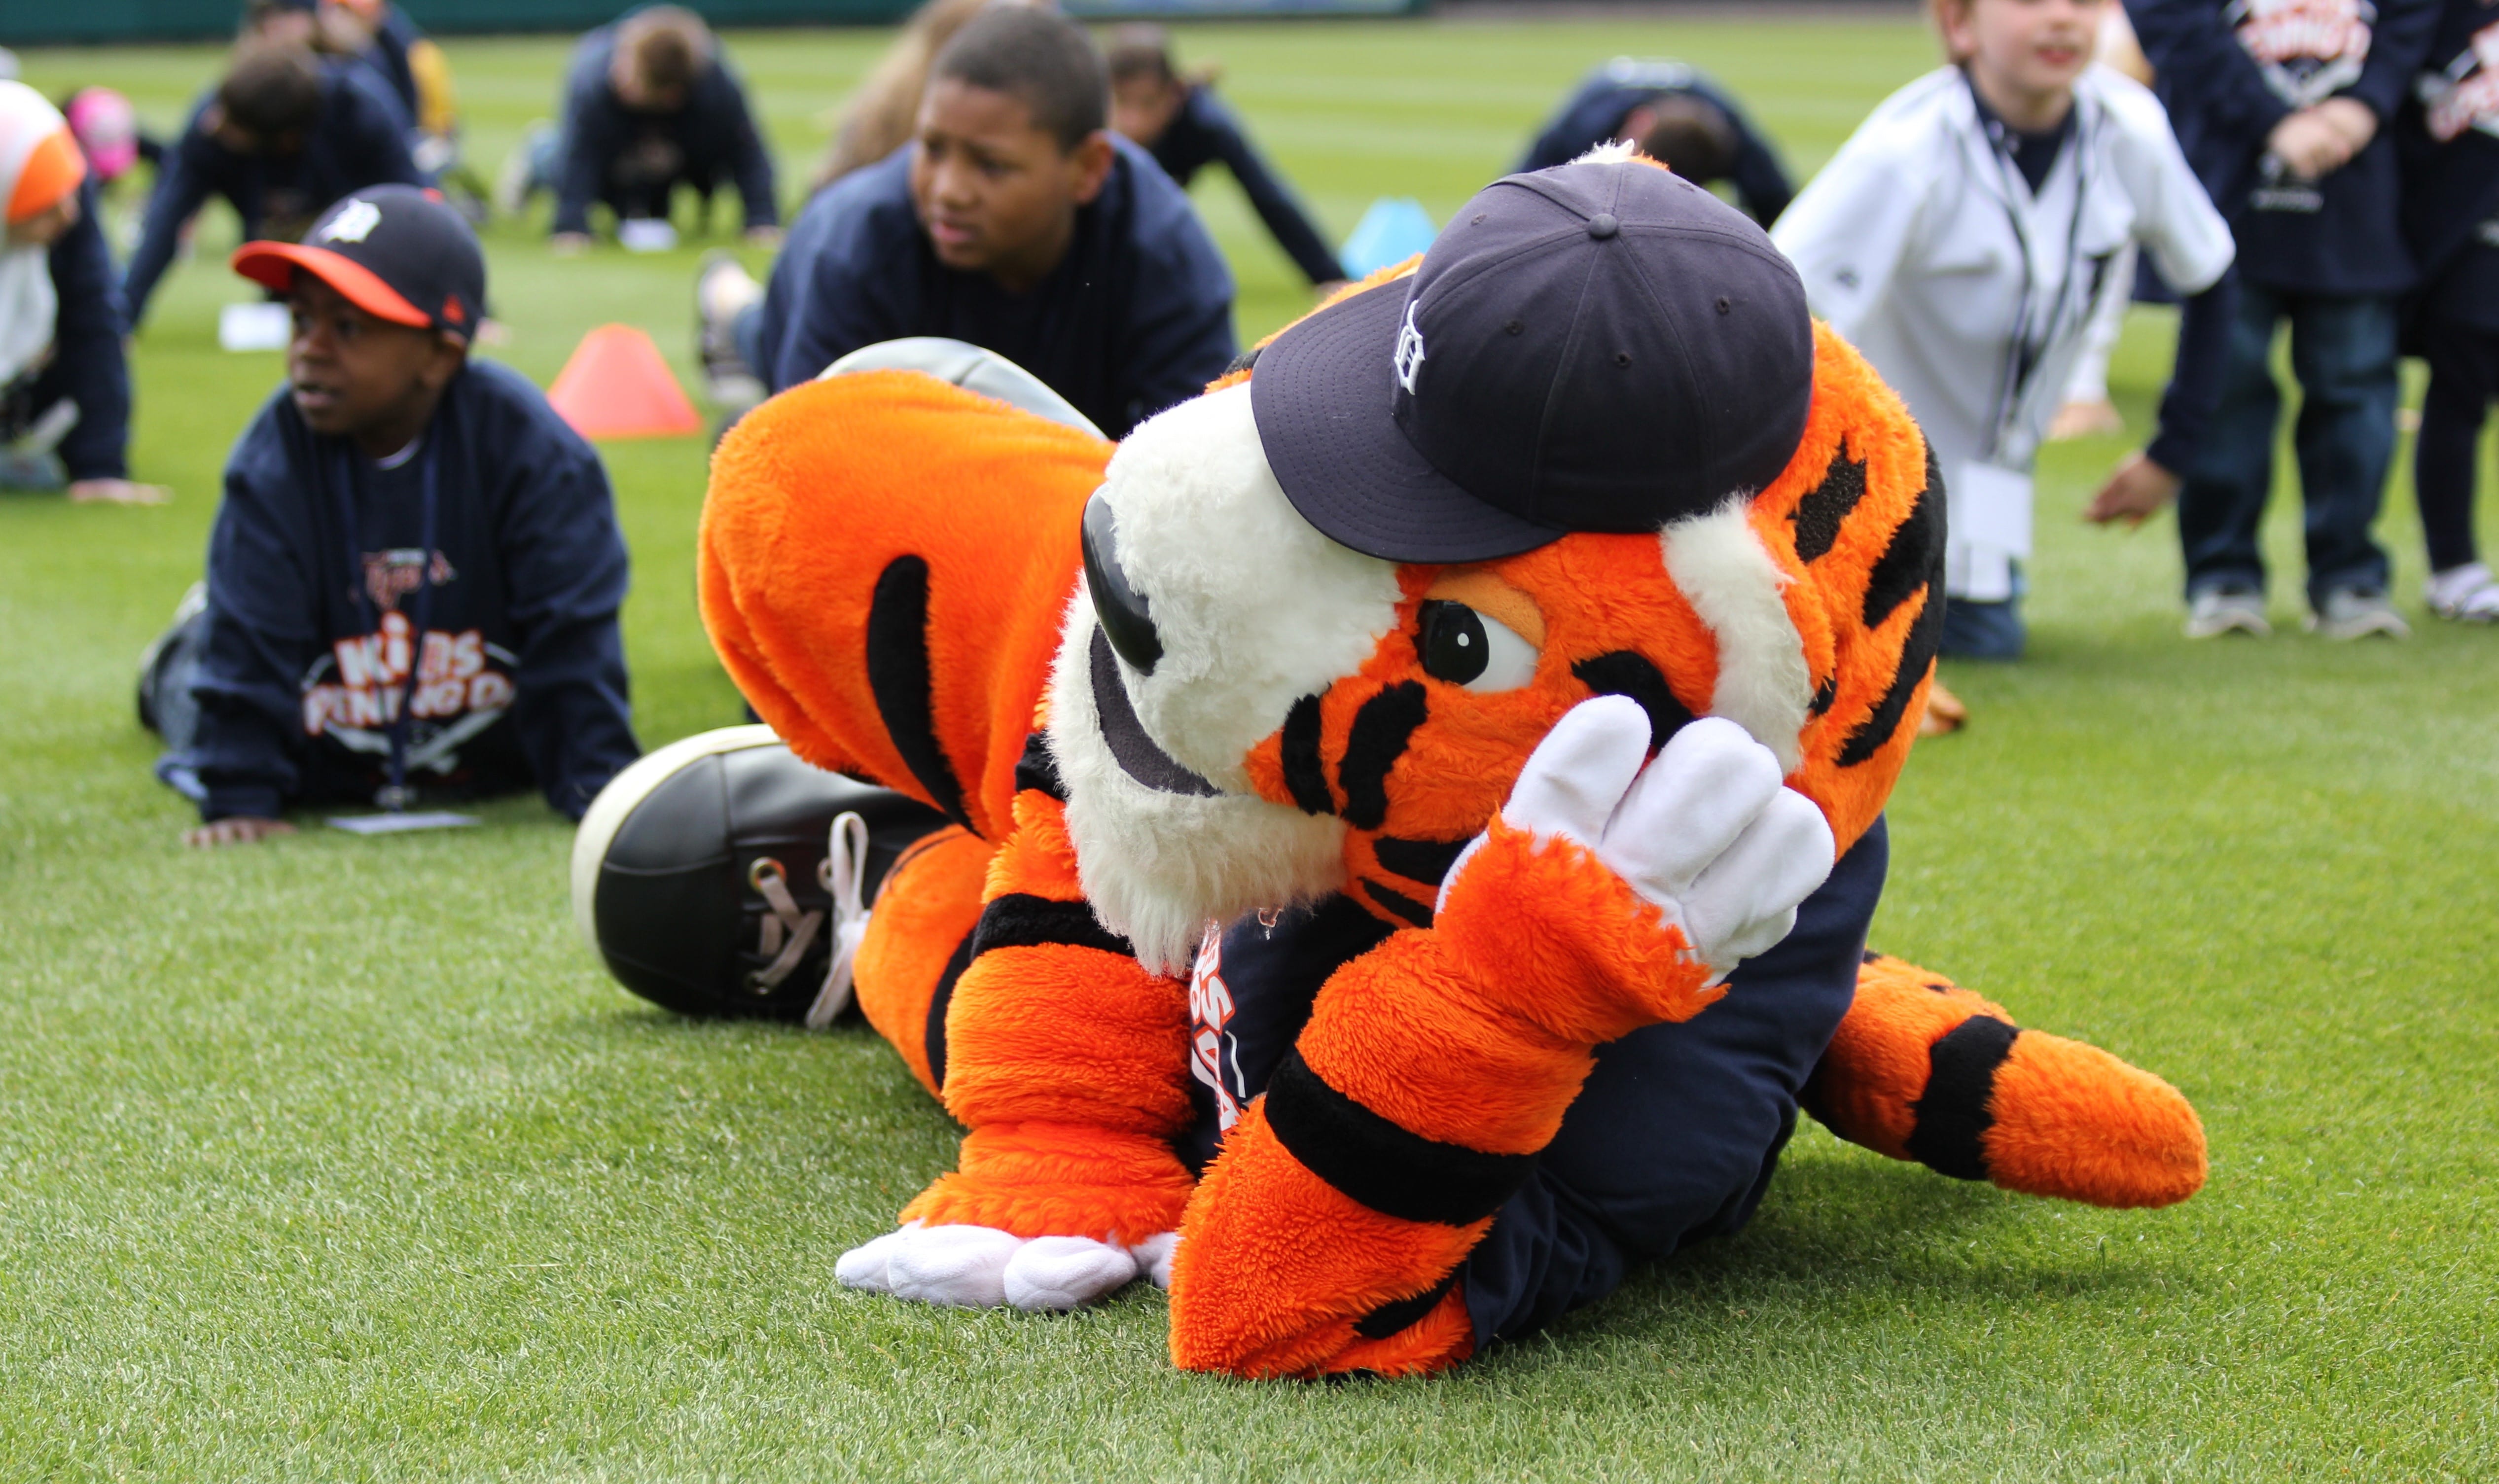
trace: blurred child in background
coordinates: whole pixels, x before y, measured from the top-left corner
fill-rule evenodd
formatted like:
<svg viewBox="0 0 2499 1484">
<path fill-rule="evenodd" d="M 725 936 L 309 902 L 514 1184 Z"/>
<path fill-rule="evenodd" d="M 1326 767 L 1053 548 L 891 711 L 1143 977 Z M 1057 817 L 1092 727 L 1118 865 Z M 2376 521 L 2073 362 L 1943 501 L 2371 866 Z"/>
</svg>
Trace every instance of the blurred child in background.
<svg viewBox="0 0 2499 1484">
<path fill-rule="evenodd" d="M 2413 336 L 2431 372 L 2415 451 L 2416 490 L 2430 565 L 2426 606 L 2441 618 L 2477 623 L 2499 623 L 2499 583 L 2479 556 L 2474 532 L 2477 452 L 2488 406 L 2499 391 L 2499 0 L 2448 0 L 2412 105 L 2398 115 L 2399 145 L 2405 163 L 2404 221 L 2425 286 L 2413 306 Z"/>
<path fill-rule="evenodd" d="M 2229 321 L 2230 233 L 2188 167 L 2156 98 L 2138 84 L 2091 63 L 2103 0 L 1937 0 L 1934 9 L 1953 64 L 1904 87 L 1877 108 L 1772 229 L 1772 238 L 1798 266 L 1813 306 L 1866 354 L 1916 415 L 1939 468 L 1949 512 L 1943 653 L 1968 658 L 2016 659 L 2027 641 L 2019 605 L 2030 548 L 2035 451 L 2061 403 L 2094 313 L 2133 285 L 2114 269 L 2128 243 L 2141 243 L 2170 282 L 2191 293 L 2158 436 L 2126 470 L 2186 468 L 2217 392 Z"/>
<path fill-rule="evenodd" d="M 5 234 L 0 234 L 0 487 L 56 489 L 66 484 L 71 500 L 154 504 L 167 493 L 128 480 L 126 464 L 131 394 L 123 348 L 120 303 L 110 254 L 96 218 L 95 192 L 88 166 L 63 115 L 32 88 L 18 81 L 0 81 L 0 209 L 5 209 Z"/>
<path fill-rule="evenodd" d="M 199 101 L 178 141 L 169 145 L 123 284 L 130 326 L 141 324 L 155 285 L 174 258 L 183 228 L 211 195 L 224 197 L 241 218 L 244 237 L 293 240 L 332 202 L 363 186 L 383 183 L 424 184 L 396 107 L 369 67 L 324 60 L 299 46 L 248 42 L 239 48 L 225 77 Z"/>
<path fill-rule="evenodd" d="M 2440 0 L 2132 0 L 2128 10 L 2189 158 L 2240 242 L 2239 292 L 2221 399 L 2197 461 L 2104 493 L 2093 518 L 2138 521 L 2176 495 L 2191 637 L 2268 632 L 2259 528 L 2271 489 L 2282 399 L 2269 363 L 2276 325 L 2289 321 L 2291 365 L 2303 392 L 2294 436 L 2305 513 L 2308 627 L 2332 639 L 2407 633 L 2387 596 L 2388 559 L 2371 535 L 2395 447 L 2398 299 L 2418 277 L 2398 221 L 2399 168 L 2386 123 L 2413 84 L 2437 19 Z"/>
<path fill-rule="evenodd" d="M 210 542 L 204 602 L 164 643 L 143 678 L 142 713 L 169 743 L 157 773 L 201 806 L 192 845 L 243 843 L 288 830 L 281 813 L 299 803 L 371 801 L 387 809 L 535 787 L 557 812 L 577 820 L 600 788 L 635 758 L 618 617 L 629 565 L 601 462 L 522 375 L 467 354 L 486 310 L 483 252 L 464 220 L 430 192 L 389 185 L 358 192 L 330 209 L 301 242 L 252 242 L 235 253 L 235 271 L 288 299 L 294 321 L 283 386 L 236 441 Z"/>
<path fill-rule="evenodd" d="M 881 161 L 912 139 L 930 63 L 964 24 L 992 4 L 1041 3 L 1048 9 L 1047 0 L 926 0 L 914 13 L 845 107 L 836 136 L 809 187 L 810 196 L 854 172 Z"/>
<path fill-rule="evenodd" d="M 697 290 L 706 368 L 717 386 L 751 377 L 774 391 L 814 377 L 845 353 L 902 337 L 942 336 L 985 347 L 1022 365 L 1116 439 L 1148 416 L 1197 394 L 1233 360 L 1232 277 L 1185 197 L 1141 148 L 1108 132 L 1105 66 L 1083 26 L 1055 13 L 1010 5 L 986 10 L 957 32 L 934 61 L 912 144 L 817 195 L 804 210 L 763 289 L 726 254 L 707 264 Z"/>
<path fill-rule="evenodd" d="M 741 200 L 747 240 L 767 245 L 780 239 L 774 165 L 754 118 L 743 83 L 723 54 L 717 38 L 698 15 L 677 5 L 644 8 L 585 35 L 575 48 L 566 81 L 561 126 L 525 142 L 499 196 L 499 206 L 516 212 L 538 188 L 551 188 L 557 197 L 551 241 L 558 251 L 577 251 L 590 245 L 592 205 L 604 205 L 621 223 L 640 219 L 666 221 L 676 188 L 691 187 L 707 207 L 716 188 L 733 182 Z"/>
<path fill-rule="evenodd" d="M 415 131 L 410 149 L 422 169 L 438 176 L 454 162 L 458 130 L 457 104 L 447 59 L 440 46 L 427 37 L 402 8 L 386 0 L 320 0 L 318 22 L 323 48 L 363 59 L 384 81 L 401 103 Z"/>
<path fill-rule="evenodd" d="M 1174 66 L 1168 34 L 1158 25 L 1129 25 L 1115 31 L 1106 54 L 1112 92 L 1111 128 L 1149 151 L 1163 172 L 1185 190 L 1207 164 L 1219 163 L 1230 173 L 1280 247 L 1316 289 L 1342 281 L 1344 272 L 1287 185 L 1255 150 L 1239 122 L 1215 92 L 1213 73 L 1182 76 Z"/>
<path fill-rule="evenodd" d="M 1703 73 L 1679 61 L 1618 57 L 1590 73 L 1569 96 L 1515 168 L 1520 173 L 1566 163 L 1607 140 L 1623 139 L 1697 184 L 1730 181 L 1743 209 L 1766 228 L 1781 216 L 1794 193 L 1773 146 L 1746 118 L 1733 98 Z"/>
</svg>

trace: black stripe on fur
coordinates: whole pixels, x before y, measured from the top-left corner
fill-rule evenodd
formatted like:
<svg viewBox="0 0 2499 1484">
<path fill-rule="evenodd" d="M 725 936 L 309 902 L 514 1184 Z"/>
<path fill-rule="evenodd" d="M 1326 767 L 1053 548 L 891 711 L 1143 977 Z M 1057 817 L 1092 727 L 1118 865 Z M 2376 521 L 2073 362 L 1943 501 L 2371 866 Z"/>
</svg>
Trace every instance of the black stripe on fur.
<svg viewBox="0 0 2499 1484">
<path fill-rule="evenodd" d="M 1429 928 L 1436 915 L 1433 906 L 1408 896 L 1373 879 L 1363 878 L 1362 887 L 1379 907 L 1419 928 Z"/>
<path fill-rule="evenodd" d="M 1809 564 L 1827 553 L 1834 543 L 1846 518 L 1864 497 L 1866 487 L 1866 460 L 1848 461 L 1844 446 L 1835 450 L 1822 481 L 1801 499 L 1789 518 L 1795 528 L 1795 546 L 1800 561 Z"/>
<path fill-rule="evenodd" d="M 1066 790 L 1044 732 L 1035 731 L 1028 734 L 1014 773 L 1014 785 L 1017 791 L 1036 790 L 1062 804 L 1066 801 Z"/>
<path fill-rule="evenodd" d="M 974 944 L 978 929 L 977 923 L 958 943 L 945 965 L 929 1004 L 924 1033 L 924 1049 L 933 1084 L 942 1090 L 945 1081 L 948 1048 L 946 1028 L 946 1014 L 957 982 L 972 960 Z"/>
<path fill-rule="evenodd" d="M 1939 572 L 1927 589 L 1924 605 L 1904 640 L 1900 663 L 1888 690 L 1846 739 L 1836 759 L 1838 767 L 1854 766 L 1870 758 L 1893 737 L 1904 720 L 1907 705 L 1931 665 L 1941 640 L 1945 600 Z"/>
<path fill-rule="evenodd" d="M 1932 1169 L 1955 1178 L 1977 1180 L 1989 1178 L 1982 1139 L 1994 1122 L 1990 1103 L 1996 1071 L 2008 1055 L 2020 1031 L 1995 1016 L 1978 1015 L 1964 1021 L 1931 1047 L 1931 1079 L 1914 1108 L 1915 1124 L 1904 1145 L 1909 1155 Z"/>
<path fill-rule="evenodd" d="M 1388 774 L 1426 717 L 1428 705 L 1425 690 L 1419 682 L 1408 681 L 1389 686 L 1361 705 L 1351 726 L 1347 751 L 1338 767 L 1338 781 L 1346 799 L 1344 819 L 1358 829 L 1376 829 L 1383 823 L 1388 804 L 1386 786 Z"/>
<path fill-rule="evenodd" d="M 1578 661 L 1573 668 L 1574 675 L 1598 694 L 1622 694 L 1638 702 L 1647 714 L 1651 727 L 1650 748 L 1659 749 L 1677 731 L 1696 719 L 1693 714 L 1674 694 L 1659 668 L 1642 655 L 1628 651 L 1615 651 Z"/>
<path fill-rule="evenodd" d="M 1296 1049 L 1287 1053 L 1271 1080 L 1265 1098 L 1267 1121 L 1289 1153 L 1327 1183 L 1364 1207 L 1398 1219 L 1461 1226 L 1494 1213 L 1525 1182 L 1535 1166 L 1537 1156 L 1494 1154 L 1431 1140 L 1412 1133 L 1334 1089 L 1307 1066 Z"/>
<path fill-rule="evenodd" d="M 1384 1339 L 1405 1330 L 1433 1311 L 1457 1281 L 1458 1270 L 1453 1270 L 1425 1292 L 1383 1305 L 1356 1322 L 1353 1327 L 1356 1335 L 1366 1339 Z"/>
<path fill-rule="evenodd" d="M 1878 627 L 1922 585 L 1939 586 L 1944 565 L 1946 527 L 1943 481 L 1929 449 L 1927 485 L 1917 495 L 1911 513 L 1894 532 L 1883 553 L 1870 571 L 1861 616 L 1867 630 Z"/>
<path fill-rule="evenodd" d="M 1087 948 L 1133 957 L 1132 945 L 1102 927 L 1086 902 L 1055 901 L 1024 893 L 1009 893 L 990 902 L 982 913 L 972 938 L 972 954 L 975 958 L 993 950 L 1018 947 L 1065 946 Z"/>
<path fill-rule="evenodd" d="M 1416 840 L 1380 836 L 1373 842 L 1376 855 L 1382 866 L 1400 877 L 1437 888 L 1444 880 L 1449 870 L 1471 840 Z"/>
<path fill-rule="evenodd" d="M 1285 783 L 1297 806 L 1310 815 L 1333 814 L 1336 808 L 1326 779 L 1321 751 L 1321 699 L 1317 694 L 1304 695 L 1293 703 L 1282 730 L 1280 753 Z"/>
<path fill-rule="evenodd" d="M 936 735 L 927 640 L 929 569 L 925 558 L 907 555 L 891 562 L 877 578 L 867 624 L 865 663 L 870 691 L 889 737 L 910 772 L 944 815 L 969 828 L 961 785 Z"/>
</svg>

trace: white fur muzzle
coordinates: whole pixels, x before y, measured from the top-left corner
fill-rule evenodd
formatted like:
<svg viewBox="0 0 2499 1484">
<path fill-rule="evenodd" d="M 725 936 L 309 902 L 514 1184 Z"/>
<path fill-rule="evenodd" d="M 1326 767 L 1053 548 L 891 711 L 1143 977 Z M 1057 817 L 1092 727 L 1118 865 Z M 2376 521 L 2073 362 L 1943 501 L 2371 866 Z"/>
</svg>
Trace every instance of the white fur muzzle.
<svg viewBox="0 0 2499 1484">
<path fill-rule="evenodd" d="M 1395 623 L 1396 568 L 1326 540 L 1295 511 L 1277 484 L 1257 438 L 1246 385 L 1185 403 L 1141 426 L 1120 448 L 1097 497 L 1112 508 L 1120 571 L 1145 602 L 1162 650 L 1150 674 L 1097 654 L 1091 600 L 1081 590 L 1065 621 L 1050 691 L 1050 743 L 1068 795 L 1067 819 L 1085 893 L 1105 925 L 1128 938 L 1149 969 L 1184 973 L 1208 923 L 1316 899 L 1342 887 L 1343 822 L 1256 797 L 1244 765 L 1248 752 L 1281 726 L 1294 701 L 1359 668 Z M 1120 717 L 1130 766 L 1106 735 L 1095 685 L 1116 686 L 1102 697 Z M 1175 767 L 1135 767 L 1141 748 Z M 1183 788 L 1155 787 L 1153 778 L 1185 780 Z"/>
</svg>

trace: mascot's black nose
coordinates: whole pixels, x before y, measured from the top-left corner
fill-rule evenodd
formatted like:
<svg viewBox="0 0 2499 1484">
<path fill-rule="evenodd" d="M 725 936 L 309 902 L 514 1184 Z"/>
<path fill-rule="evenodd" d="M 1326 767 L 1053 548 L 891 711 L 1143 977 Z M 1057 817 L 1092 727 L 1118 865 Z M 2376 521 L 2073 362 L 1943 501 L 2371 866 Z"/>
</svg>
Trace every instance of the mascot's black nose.
<svg viewBox="0 0 2499 1484">
<path fill-rule="evenodd" d="M 1145 597 L 1132 588 L 1119 565 L 1113 510 L 1098 492 L 1089 500 L 1083 516 L 1081 542 L 1085 574 L 1100 627 L 1117 654 L 1140 674 L 1151 674 L 1163 650 Z"/>
</svg>

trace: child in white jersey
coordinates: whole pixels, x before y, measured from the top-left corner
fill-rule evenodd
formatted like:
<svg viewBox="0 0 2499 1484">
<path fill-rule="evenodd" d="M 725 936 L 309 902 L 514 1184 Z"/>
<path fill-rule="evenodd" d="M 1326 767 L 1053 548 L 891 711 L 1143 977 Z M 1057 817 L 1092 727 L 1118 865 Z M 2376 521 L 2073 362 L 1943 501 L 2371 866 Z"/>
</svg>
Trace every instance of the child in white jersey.
<svg viewBox="0 0 2499 1484">
<path fill-rule="evenodd" d="M 2032 465 L 2099 307 L 2133 285 L 2115 266 L 2126 245 L 2137 242 L 2190 301 L 2159 435 L 2119 476 L 2138 480 L 2184 468 L 2218 394 L 2227 334 L 2231 235 L 2186 163 L 2160 106 L 2143 86 L 2091 62 L 2105 0 L 1935 0 L 1934 12 L 1953 63 L 1909 84 L 1880 105 L 1773 227 L 1772 238 L 1798 267 L 1814 309 L 1852 340 L 1902 396 L 1925 432 L 1945 480 L 1948 515 L 1946 655 L 2016 659 L 2026 639 L 2018 605 L 2030 546 Z"/>
</svg>

